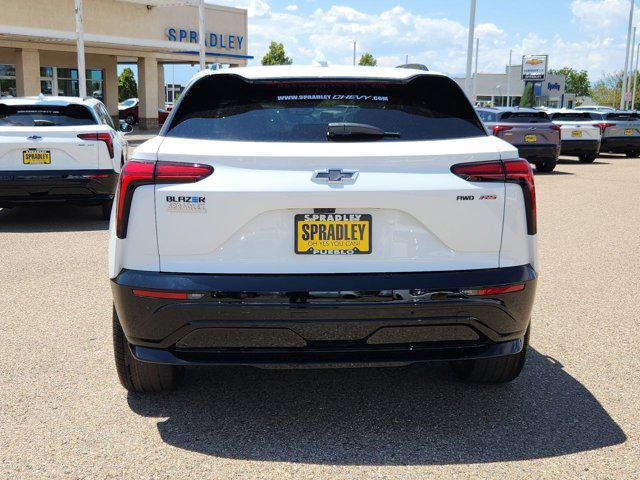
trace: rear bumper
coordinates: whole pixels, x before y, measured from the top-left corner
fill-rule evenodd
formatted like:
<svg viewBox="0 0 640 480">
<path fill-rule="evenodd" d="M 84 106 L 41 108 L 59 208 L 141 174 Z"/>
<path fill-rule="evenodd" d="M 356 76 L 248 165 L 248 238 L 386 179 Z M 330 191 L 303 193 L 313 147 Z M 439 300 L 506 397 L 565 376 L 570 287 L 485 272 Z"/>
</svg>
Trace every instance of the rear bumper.
<svg viewBox="0 0 640 480">
<path fill-rule="evenodd" d="M 560 145 L 552 144 L 537 145 L 523 144 L 515 145 L 518 149 L 520 157 L 525 158 L 531 161 L 538 159 L 557 158 L 560 152 Z"/>
<path fill-rule="evenodd" d="M 636 150 L 640 149 L 640 136 L 628 136 L 624 137 L 606 137 L 602 139 L 602 143 L 601 150 L 607 152 L 622 153 L 626 152 L 630 150 Z"/>
<path fill-rule="evenodd" d="M 562 140 L 561 145 L 561 154 L 566 155 L 596 154 L 599 152 L 600 146 L 600 141 L 596 140 Z"/>
<path fill-rule="evenodd" d="M 35 170 L 31 171 L 0 171 L 0 207 L 37 203 L 49 203 L 66 202 L 82 204 L 97 204 L 113 198 L 117 183 L 118 175 L 114 170 Z"/>
<path fill-rule="evenodd" d="M 431 360 L 448 360 L 506 355 L 520 351 L 524 334 L 528 325 L 536 288 L 536 273 L 529 265 L 509 268 L 450 272 L 333 275 L 191 275 L 123 270 L 112 282 L 114 303 L 133 354 L 140 360 L 168 364 L 227 364 L 266 365 L 270 364 L 407 363 Z M 205 295 L 199 300 L 173 300 L 135 296 L 132 289 L 197 292 Z M 525 283 L 524 290 L 487 297 L 465 296 L 461 290 L 506 284 Z"/>
</svg>

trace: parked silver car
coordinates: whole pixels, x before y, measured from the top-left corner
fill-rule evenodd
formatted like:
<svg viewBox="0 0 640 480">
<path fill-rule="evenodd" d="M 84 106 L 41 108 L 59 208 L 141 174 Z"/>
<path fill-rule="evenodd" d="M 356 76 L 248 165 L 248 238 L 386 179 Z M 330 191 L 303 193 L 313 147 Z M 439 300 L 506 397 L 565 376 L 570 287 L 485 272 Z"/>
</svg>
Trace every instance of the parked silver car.
<svg viewBox="0 0 640 480">
<path fill-rule="evenodd" d="M 602 133 L 601 147 L 600 152 L 623 153 L 628 157 L 635 158 L 640 156 L 640 114 L 636 112 L 626 111 L 602 112 L 597 112 L 591 111 L 590 114 L 593 119 L 597 121 Z"/>
</svg>

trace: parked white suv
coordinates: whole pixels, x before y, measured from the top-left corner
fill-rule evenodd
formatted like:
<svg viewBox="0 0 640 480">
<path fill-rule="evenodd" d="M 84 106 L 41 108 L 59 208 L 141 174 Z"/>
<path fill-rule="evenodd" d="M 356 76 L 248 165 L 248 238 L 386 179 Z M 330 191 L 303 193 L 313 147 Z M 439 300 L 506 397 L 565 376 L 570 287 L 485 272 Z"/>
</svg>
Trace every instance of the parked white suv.
<svg viewBox="0 0 640 480">
<path fill-rule="evenodd" d="M 64 202 L 85 205 L 101 205 L 104 219 L 109 219 L 119 171 L 126 158 L 127 143 L 121 132 L 117 131 L 104 105 L 98 100 L 92 98 L 62 97 L 41 97 L 16 98 L 0 100 L 0 208 L 22 205 L 38 205 Z"/>
<path fill-rule="evenodd" d="M 458 376 L 474 381 L 503 382 L 517 377 L 524 362 L 536 282 L 536 212 L 532 169 L 512 145 L 488 134 L 462 90 L 448 76 L 419 70 L 360 67 L 259 67 L 202 72 L 192 80 L 158 136 L 138 147 L 122 172 L 111 222 L 109 266 L 115 308 L 113 319 L 115 359 L 120 381 L 128 390 L 149 391 L 176 387 L 186 365 L 240 364 L 249 365 L 403 364 L 431 360 L 450 360 Z"/>
</svg>

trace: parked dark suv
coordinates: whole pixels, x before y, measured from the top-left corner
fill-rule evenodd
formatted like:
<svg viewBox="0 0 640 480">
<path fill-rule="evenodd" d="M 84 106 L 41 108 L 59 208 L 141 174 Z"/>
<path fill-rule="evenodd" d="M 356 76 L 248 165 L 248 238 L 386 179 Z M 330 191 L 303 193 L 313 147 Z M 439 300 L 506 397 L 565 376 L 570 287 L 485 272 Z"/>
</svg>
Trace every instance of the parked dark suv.
<svg viewBox="0 0 640 480">
<path fill-rule="evenodd" d="M 545 112 L 533 109 L 512 107 L 492 107 L 477 109 L 478 114 L 486 126 L 492 134 L 512 144 L 518 148 L 520 156 L 527 159 L 531 163 L 536 164 L 536 169 L 541 172 L 550 172 L 555 168 L 560 151 L 560 127 L 554 124 Z"/>
</svg>

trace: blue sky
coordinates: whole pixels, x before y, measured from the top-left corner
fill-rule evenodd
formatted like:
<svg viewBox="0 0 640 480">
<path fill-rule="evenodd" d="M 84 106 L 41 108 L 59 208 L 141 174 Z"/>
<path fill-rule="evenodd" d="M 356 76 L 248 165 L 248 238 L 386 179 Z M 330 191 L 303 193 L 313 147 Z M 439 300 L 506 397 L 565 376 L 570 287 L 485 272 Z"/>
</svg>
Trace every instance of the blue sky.
<svg viewBox="0 0 640 480">
<path fill-rule="evenodd" d="M 256 58 L 250 63 L 258 64 L 271 39 L 284 43 L 288 55 L 298 64 L 308 64 L 316 60 L 325 60 L 332 64 L 343 64 L 352 62 L 352 41 L 356 39 L 358 56 L 368 50 L 378 59 L 379 65 L 396 65 L 404 62 L 406 54 L 411 62 L 424 63 L 431 69 L 457 75 L 465 70 L 469 0 L 405 0 L 397 1 L 375 0 L 362 1 L 346 0 L 218 0 L 214 3 L 247 8 L 249 13 L 249 54 Z M 501 72 L 507 62 L 509 49 L 513 49 L 514 64 L 524 53 L 549 54 L 551 68 L 570 66 L 588 70 L 592 80 L 600 78 L 603 74 L 623 68 L 629 6 L 629 0 L 477 0 L 477 35 L 480 39 L 479 70 L 483 72 Z M 175 66 L 176 83 L 185 83 L 195 71 L 195 67 Z M 171 67 L 165 69 L 166 82 L 171 80 Z M 206 26 L 211 31 L 216 26 Z"/>
</svg>

